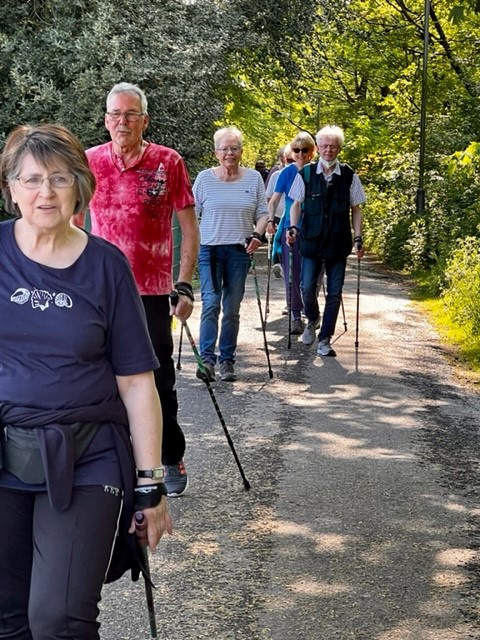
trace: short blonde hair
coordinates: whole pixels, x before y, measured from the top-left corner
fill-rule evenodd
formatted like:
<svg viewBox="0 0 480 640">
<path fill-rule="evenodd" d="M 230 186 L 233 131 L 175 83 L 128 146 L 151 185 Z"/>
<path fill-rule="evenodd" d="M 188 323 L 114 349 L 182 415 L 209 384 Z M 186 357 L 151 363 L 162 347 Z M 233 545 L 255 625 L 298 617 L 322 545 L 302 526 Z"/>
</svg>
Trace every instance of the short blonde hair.
<svg viewBox="0 0 480 640">
<path fill-rule="evenodd" d="M 305 131 L 300 131 L 290 143 L 291 147 L 297 146 L 304 147 L 308 147 L 314 149 L 315 147 L 315 142 L 313 138 L 309 133 Z"/>
</svg>

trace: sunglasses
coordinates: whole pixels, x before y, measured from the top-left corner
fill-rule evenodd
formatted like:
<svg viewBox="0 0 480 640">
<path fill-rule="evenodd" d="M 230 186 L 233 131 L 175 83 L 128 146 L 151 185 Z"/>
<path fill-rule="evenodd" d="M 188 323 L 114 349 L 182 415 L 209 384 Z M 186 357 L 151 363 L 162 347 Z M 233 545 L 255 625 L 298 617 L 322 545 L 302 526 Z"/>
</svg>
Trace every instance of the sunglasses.
<svg viewBox="0 0 480 640">
<path fill-rule="evenodd" d="M 312 150 L 308 147 L 301 147 L 303 148 L 292 147 L 292 152 L 296 153 L 296 154 L 300 153 L 307 154 Z"/>
</svg>

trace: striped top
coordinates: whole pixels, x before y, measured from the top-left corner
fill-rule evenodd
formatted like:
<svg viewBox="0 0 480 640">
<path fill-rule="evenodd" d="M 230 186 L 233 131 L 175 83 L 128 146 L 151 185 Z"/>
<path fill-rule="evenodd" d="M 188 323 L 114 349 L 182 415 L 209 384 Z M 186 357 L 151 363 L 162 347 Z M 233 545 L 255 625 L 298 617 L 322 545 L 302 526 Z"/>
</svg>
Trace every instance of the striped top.
<svg viewBox="0 0 480 640">
<path fill-rule="evenodd" d="M 350 190 L 350 206 L 357 206 L 366 203 L 366 197 L 359 176 L 355 173 L 354 173 Z M 298 174 L 293 182 L 288 195 L 293 200 L 303 202 L 305 195 L 305 184 L 300 174 Z M 338 160 L 331 175 L 324 175 L 325 179 L 328 181 L 334 173 L 340 175 L 340 168 Z M 322 163 L 318 161 L 316 174 L 322 173 Z"/>
<path fill-rule="evenodd" d="M 207 169 L 200 172 L 195 181 L 193 187 L 195 202 L 195 210 L 200 223 L 201 245 L 245 244 L 245 238 L 251 235 L 257 221 L 262 217 L 268 215 L 268 210 L 263 180 L 261 174 L 255 170 L 247 168 L 243 176 L 238 180 L 230 182 L 225 182 L 217 178 L 212 169 Z"/>
</svg>

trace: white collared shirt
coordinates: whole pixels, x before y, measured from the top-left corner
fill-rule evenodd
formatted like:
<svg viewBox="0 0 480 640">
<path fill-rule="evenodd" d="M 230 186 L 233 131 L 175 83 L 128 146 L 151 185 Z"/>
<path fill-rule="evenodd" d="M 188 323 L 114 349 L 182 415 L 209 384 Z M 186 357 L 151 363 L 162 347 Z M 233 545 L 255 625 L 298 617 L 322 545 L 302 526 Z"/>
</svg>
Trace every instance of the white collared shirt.
<svg viewBox="0 0 480 640">
<path fill-rule="evenodd" d="M 366 197 L 359 176 L 355 173 L 354 173 L 350 190 L 350 205 L 353 206 L 363 205 L 366 201 Z M 303 202 L 305 195 L 305 184 L 300 174 L 297 174 L 288 194 L 291 199 L 296 201 Z M 326 175 L 323 169 L 322 163 L 318 160 L 316 173 L 318 174 L 323 173 L 326 180 L 328 182 L 333 174 L 341 175 L 340 165 L 338 159 L 331 174 Z"/>
</svg>

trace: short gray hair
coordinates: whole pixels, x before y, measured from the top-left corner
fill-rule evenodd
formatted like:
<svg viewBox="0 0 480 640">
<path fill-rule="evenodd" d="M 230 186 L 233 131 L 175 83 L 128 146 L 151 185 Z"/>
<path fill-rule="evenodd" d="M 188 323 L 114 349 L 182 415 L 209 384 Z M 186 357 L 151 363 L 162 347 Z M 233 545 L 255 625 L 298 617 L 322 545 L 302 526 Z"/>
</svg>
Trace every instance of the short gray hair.
<svg viewBox="0 0 480 640">
<path fill-rule="evenodd" d="M 240 130 L 236 127 L 232 126 L 228 126 L 217 130 L 214 134 L 213 138 L 214 142 L 215 150 L 217 147 L 218 143 L 223 137 L 228 135 L 236 137 L 241 148 L 243 147 L 243 135 Z"/>
<path fill-rule="evenodd" d="M 108 106 L 109 102 L 113 95 L 127 93 L 137 96 L 141 102 L 141 109 L 143 114 L 148 114 L 148 104 L 146 96 L 142 89 L 137 85 L 125 82 L 123 82 L 115 85 L 110 91 L 107 97 L 106 102 L 106 107 L 108 112 Z"/>
<path fill-rule="evenodd" d="M 343 130 L 339 127 L 335 125 L 327 125 L 318 131 L 316 135 L 316 142 L 318 146 L 322 138 L 327 137 L 334 137 L 337 141 L 340 148 L 342 148 L 344 143 L 344 134 Z"/>
</svg>

